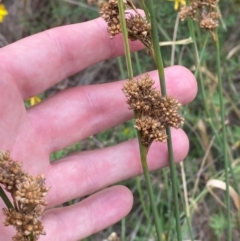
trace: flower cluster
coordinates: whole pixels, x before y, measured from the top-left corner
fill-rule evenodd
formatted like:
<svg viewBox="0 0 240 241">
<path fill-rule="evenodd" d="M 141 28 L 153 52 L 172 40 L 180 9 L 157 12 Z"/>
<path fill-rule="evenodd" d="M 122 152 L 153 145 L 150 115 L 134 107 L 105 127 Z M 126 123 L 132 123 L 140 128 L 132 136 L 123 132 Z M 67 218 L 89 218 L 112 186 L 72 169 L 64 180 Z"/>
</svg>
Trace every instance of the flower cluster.
<svg viewBox="0 0 240 241">
<path fill-rule="evenodd" d="M 0 151 L 0 184 L 2 184 L 6 191 L 10 193 L 13 199 L 14 208 L 7 209 L 3 209 L 3 212 L 6 218 L 4 222 L 5 226 L 11 225 L 15 227 L 17 231 L 16 235 L 13 238 L 14 241 L 24 241 L 29 240 L 30 234 L 34 236 L 36 239 L 41 235 L 45 234 L 42 223 L 39 219 L 42 215 L 42 206 L 46 206 L 47 204 L 44 198 L 46 195 L 49 188 L 46 187 L 44 181 L 45 179 L 43 175 L 40 175 L 36 177 L 31 176 L 22 170 L 22 166 L 21 163 L 13 161 L 10 157 L 9 152 L 4 152 Z"/>
<path fill-rule="evenodd" d="M 184 6 L 181 8 L 180 15 L 179 15 L 181 20 L 183 21 L 187 18 L 191 18 L 196 21 L 199 22 L 200 27 L 206 30 L 212 31 L 218 27 L 218 20 L 220 16 L 218 12 L 217 11 L 217 5 L 219 1 L 220 0 L 204 0 L 206 1 L 198 0 L 195 0 L 191 1 L 190 6 Z"/>
<path fill-rule="evenodd" d="M 116 35 L 120 33 L 121 33 L 120 20 L 118 4 L 117 0 L 108 0 L 110 1 L 104 4 L 103 5 L 100 12 L 101 17 L 106 21 L 108 25 L 108 29 L 107 30 L 110 35 L 110 38 L 112 38 Z"/>
<path fill-rule="evenodd" d="M 131 80 L 126 82 L 123 87 L 123 91 L 127 98 L 127 103 L 130 109 L 134 109 L 136 112 L 138 117 L 136 119 L 135 128 L 140 131 L 142 144 L 148 148 L 154 140 L 155 141 L 166 142 L 167 136 L 165 130 L 167 126 L 171 126 L 177 128 L 183 125 L 185 119 L 178 113 L 181 105 L 177 100 L 172 97 L 168 96 L 164 97 L 153 87 L 154 81 L 148 76 L 150 75 L 146 75 L 137 80 Z"/>
<path fill-rule="evenodd" d="M 128 8 L 135 10 L 135 14 L 128 13 L 127 12 L 125 17 L 127 29 L 129 37 L 129 39 L 133 41 L 138 40 L 140 40 L 146 47 L 150 47 L 151 43 L 150 38 L 150 34 L 151 26 L 147 19 L 141 16 L 137 11 L 135 7 L 131 2 L 126 0 L 125 2 L 124 0 L 124 5 Z M 110 38 L 112 38 L 116 35 L 122 32 L 121 26 L 120 23 L 120 18 L 118 5 L 118 1 L 116 0 L 109 0 L 107 3 L 103 4 L 103 5 L 100 12 L 101 17 L 106 21 L 108 25 L 108 29 L 107 30 L 110 35 Z"/>
<path fill-rule="evenodd" d="M 30 240 L 29 237 L 32 233 L 34 237 L 38 237 L 40 235 L 44 235 L 45 233 L 43 229 L 43 226 L 40 220 L 38 220 L 38 215 L 41 215 L 41 212 L 38 211 L 40 210 L 32 211 L 31 214 L 19 212 L 13 209 L 9 209 L 3 208 L 3 212 L 6 218 L 4 222 L 5 226 L 7 226 L 11 225 L 15 227 L 17 231 L 17 234 L 13 237 L 12 241 L 26 241 Z"/>
<path fill-rule="evenodd" d="M 139 40 L 146 46 L 151 46 L 151 37 L 150 39 L 151 24 L 144 18 L 142 16 L 138 15 L 129 14 L 130 18 L 126 18 L 126 23 L 128 31 L 128 36 L 131 41 Z"/>
<path fill-rule="evenodd" d="M 120 239 L 115 232 L 112 232 L 108 238 L 103 240 L 104 241 L 120 241 Z"/>
</svg>

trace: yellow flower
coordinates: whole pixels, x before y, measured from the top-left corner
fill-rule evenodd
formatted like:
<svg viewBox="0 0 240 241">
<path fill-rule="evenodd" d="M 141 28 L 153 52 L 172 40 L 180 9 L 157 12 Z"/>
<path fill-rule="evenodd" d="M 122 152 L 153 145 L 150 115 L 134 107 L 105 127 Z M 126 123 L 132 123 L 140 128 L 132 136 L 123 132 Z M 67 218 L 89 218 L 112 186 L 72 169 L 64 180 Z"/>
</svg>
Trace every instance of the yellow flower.
<svg viewBox="0 0 240 241">
<path fill-rule="evenodd" d="M 4 19 L 7 14 L 8 16 L 8 12 L 5 7 L 4 4 L 0 4 L 0 23 L 3 22 Z"/>
<path fill-rule="evenodd" d="M 181 5 L 184 6 L 186 5 L 186 1 L 184 0 L 167 0 L 170 1 L 174 1 L 175 2 L 174 7 L 175 10 L 177 11 L 180 7 Z"/>
<path fill-rule="evenodd" d="M 38 96 L 33 96 L 35 97 L 31 97 L 29 100 L 30 104 L 30 106 L 34 106 L 36 104 L 41 102 L 41 98 Z"/>
<path fill-rule="evenodd" d="M 130 131 L 130 129 L 128 127 L 124 129 L 123 133 L 124 135 L 128 135 Z"/>
</svg>

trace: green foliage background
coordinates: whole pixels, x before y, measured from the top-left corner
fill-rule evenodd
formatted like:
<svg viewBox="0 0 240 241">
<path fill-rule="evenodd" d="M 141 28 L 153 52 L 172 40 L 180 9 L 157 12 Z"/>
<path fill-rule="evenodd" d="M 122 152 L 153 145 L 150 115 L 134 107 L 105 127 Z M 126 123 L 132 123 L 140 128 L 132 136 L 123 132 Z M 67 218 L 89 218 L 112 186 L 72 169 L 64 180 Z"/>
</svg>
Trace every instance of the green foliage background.
<svg viewBox="0 0 240 241">
<path fill-rule="evenodd" d="M 226 210 L 207 192 L 206 184 L 211 178 L 224 180 L 222 149 L 208 122 L 212 121 L 216 129 L 220 131 L 220 119 L 216 75 L 216 59 L 213 42 L 209 36 L 206 48 L 203 47 L 207 37 L 207 33 L 195 26 L 199 53 L 202 58 L 202 63 L 199 69 L 203 77 L 211 120 L 206 117 L 202 97 L 199 93 L 196 100 L 183 109 L 186 122 L 184 129 L 190 138 L 190 152 L 184 163 L 191 214 L 191 229 L 195 239 L 208 240 L 226 240 L 225 231 L 227 225 L 224 219 Z M 219 29 L 223 80 L 224 84 L 224 101 L 226 106 L 229 152 L 236 182 L 231 178 L 231 184 L 235 189 L 239 189 L 240 169 L 240 103 L 239 98 L 240 84 L 240 4 L 240 0 L 221 0 L 219 6 L 222 16 Z M 88 21 L 99 16 L 98 9 L 95 5 L 90 5 L 84 0 L 67 1 L 53 0 L 23 0 L 21 1 L 3 1 L 9 11 L 9 15 L 0 26 L 0 32 L 9 43 L 41 31 L 58 26 Z M 137 177 L 122 183 L 132 190 L 135 200 L 133 210 L 124 220 L 101 232 L 85 239 L 85 241 L 102 241 L 113 231 L 117 232 L 123 241 L 139 241 L 154 240 L 155 233 L 144 182 L 143 177 Z M 50 159 L 54 161 L 75 152 L 110 146 L 135 137 L 132 120 L 121 125 L 105 131 L 62 150 L 52 153 Z M 151 173 L 152 182 L 164 232 L 163 239 L 171 241 L 175 240 L 171 186 L 168 168 Z M 157 16 L 160 42 L 172 41 L 177 14 L 173 7 L 174 3 L 164 0 L 155 0 L 155 9 Z M 98 72 L 99 79 L 85 84 L 94 84 L 116 80 L 126 77 L 126 67 L 124 57 L 103 62 Z M 175 59 L 174 64 L 179 64 L 185 66 L 195 73 L 195 57 L 192 44 L 175 46 Z M 151 59 L 144 50 L 132 55 L 135 75 L 155 69 Z M 183 235 L 184 239 L 190 239 L 189 223 L 187 225 L 183 193 L 179 191 Z M 233 218 L 232 223 L 234 240 L 239 240 L 240 234 L 239 229 L 240 223 L 239 212 L 232 203 Z M 187 22 L 179 22 L 177 34 L 177 40 L 190 38 Z M 90 68 L 70 77 L 67 83 L 66 88 L 75 86 L 69 83 L 81 84 L 81 76 L 89 71 L 94 71 Z M 164 60 L 165 66 L 169 66 L 171 62 L 171 56 L 172 46 L 162 47 L 162 53 Z M 42 98 L 47 98 L 50 90 L 53 94 L 60 90 L 58 85 L 42 94 Z M 224 191 L 216 190 L 216 194 L 222 199 L 224 198 Z M 210 151 L 206 157 L 207 151 L 214 135 L 215 136 Z M 178 167 L 179 180 L 182 180 L 180 168 Z M 205 165 L 201 166 L 205 157 L 207 159 Z M 197 177 L 200 182 L 195 186 Z M 71 202 L 62 205 L 70 205 Z M 26 103 L 27 109 L 30 104 Z"/>
</svg>

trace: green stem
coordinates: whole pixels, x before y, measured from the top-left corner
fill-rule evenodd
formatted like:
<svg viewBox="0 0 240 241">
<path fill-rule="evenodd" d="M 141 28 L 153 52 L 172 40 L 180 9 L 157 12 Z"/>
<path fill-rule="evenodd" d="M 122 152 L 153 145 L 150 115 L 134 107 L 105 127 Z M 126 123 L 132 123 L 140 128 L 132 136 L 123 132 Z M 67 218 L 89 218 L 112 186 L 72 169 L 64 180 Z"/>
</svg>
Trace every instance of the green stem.
<svg viewBox="0 0 240 241">
<path fill-rule="evenodd" d="M 179 22 L 179 15 L 178 13 L 176 19 L 175 23 L 173 35 L 172 42 L 175 42 L 177 38 L 177 34 Z M 176 45 L 174 44 L 172 45 L 171 54 L 171 66 L 173 66 L 175 62 L 175 53 Z"/>
<path fill-rule="evenodd" d="M 118 3 L 120 15 L 120 19 L 121 25 L 124 41 L 125 56 L 127 65 L 128 76 L 129 80 L 132 80 L 133 78 L 133 73 L 131 59 L 131 55 L 130 48 L 128 40 L 128 33 L 125 18 L 125 14 L 123 2 L 122 0 L 118 0 Z"/>
<path fill-rule="evenodd" d="M 162 241 L 162 231 L 160 221 L 158 214 L 158 213 L 154 199 L 154 197 L 149 173 L 148 168 L 146 157 L 147 152 L 146 148 L 141 145 L 140 147 L 141 161 L 145 179 L 146 183 L 147 190 L 153 214 L 154 221 L 156 229 L 158 240 L 158 241 Z M 138 132 L 138 137 L 140 137 L 140 135 Z"/>
<path fill-rule="evenodd" d="M 188 19 L 188 24 L 190 35 L 193 40 L 194 49 L 195 55 L 195 64 L 196 66 L 195 77 L 200 77 L 196 79 L 199 79 L 198 83 L 200 87 L 200 92 L 203 100 L 203 104 L 207 120 L 211 127 L 220 145 L 222 145 L 222 143 L 219 137 L 218 132 L 212 120 L 212 118 L 209 111 L 208 104 L 206 100 L 206 93 L 205 91 L 203 79 L 201 71 L 199 71 L 200 66 L 202 61 L 202 58 L 207 41 L 208 37 L 208 35 L 204 43 L 204 46 L 201 54 L 199 58 L 199 54 L 198 47 L 196 41 L 196 36 L 195 34 L 193 21 L 190 19 Z"/>
<path fill-rule="evenodd" d="M 4 202 L 8 209 L 14 209 L 14 207 L 10 200 L 9 199 L 4 191 L 0 185 L 0 196 Z"/>
<path fill-rule="evenodd" d="M 202 48 L 201 51 L 199 59 L 196 62 L 196 69 L 194 74 L 196 78 L 198 75 L 199 69 L 201 65 L 204 53 L 205 53 L 206 48 L 209 38 L 209 34 L 207 34 L 207 36 L 205 40 Z M 198 54 L 198 50 L 195 40 L 194 41 L 195 54 Z M 194 31 L 193 34 L 194 36 Z M 190 19 L 189 21 L 191 21 Z"/>
<path fill-rule="evenodd" d="M 140 178 L 141 177 L 136 177 L 136 183 L 139 196 L 141 204 L 143 208 L 143 211 L 148 223 L 151 223 L 150 217 L 148 213 L 148 212 L 144 199 L 143 195 L 143 191 L 141 187 Z"/>
<path fill-rule="evenodd" d="M 121 241 L 125 241 L 126 239 L 126 220 L 124 217 L 121 221 Z"/>
<path fill-rule="evenodd" d="M 142 69 L 140 64 L 138 52 L 134 52 L 134 55 L 136 63 L 137 71 L 138 73 L 136 74 L 138 74 L 142 73 Z"/>
<path fill-rule="evenodd" d="M 198 71 L 201 63 L 200 61 L 198 49 L 196 41 L 196 37 L 195 35 L 193 21 L 190 19 L 188 19 L 188 25 L 190 33 L 190 35 L 193 40 L 194 49 L 195 55 L 195 63 L 196 67 L 195 76 L 199 75 L 199 79 L 200 91 L 202 96 L 204 108 L 208 118 L 210 118 L 210 117 L 207 106 L 206 97 L 203 81 L 203 80 L 202 76 L 201 71 Z M 206 44 L 206 41 L 205 42 Z"/>
<path fill-rule="evenodd" d="M 176 228 L 178 241 L 182 241 L 181 228 L 180 220 L 179 207 L 178 195 L 177 180 L 176 168 L 175 165 L 173 152 L 172 141 L 171 133 L 169 125 L 166 129 L 166 133 L 168 137 L 168 139 L 167 143 L 169 156 L 170 166 L 170 170 L 172 182 L 173 197 L 174 203 L 174 211 L 176 222 Z"/>
<path fill-rule="evenodd" d="M 120 68 L 120 74 L 122 79 L 125 79 L 125 74 L 122 61 L 121 57 L 118 57 L 117 59 L 119 70 Z"/>
<path fill-rule="evenodd" d="M 30 241 L 36 241 L 34 236 L 33 233 L 34 232 L 31 232 L 30 237 Z"/>
<path fill-rule="evenodd" d="M 148 3 L 148 7 L 150 15 L 151 25 L 151 31 L 153 46 L 154 55 L 153 57 L 156 63 L 159 75 L 161 91 L 163 96 L 166 96 L 166 89 L 165 80 L 163 63 L 159 45 L 159 42 L 157 30 L 157 26 L 154 8 L 152 0 L 149 0 Z"/>
<path fill-rule="evenodd" d="M 150 180 L 149 174 L 146 157 L 147 153 L 146 148 L 142 145 L 141 140 L 141 136 L 139 131 L 137 131 L 138 140 L 139 144 L 141 161 L 145 178 L 146 179 L 147 189 L 150 201 L 150 203 L 153 213 L 156 230 L 158 238 L 158 241 L 162 241 L 161 233 L 161 228 L 157 210 L 154 200 L 153 196 L 153 192 Z M 130 50 L 128 39 L 128 32 L 127 30 L 125 18 L 123 1 L 122 0 L 118 0 L 118 3 L 120 15 L 120 19 L 124 41 L 126 60 L 128 72 L 128 76 L 130 81 L 133 79 L 133 75 Z M 134 114 L 136 120 L 137 116 L 136 112 L 135 111 Z"/>
<path fill-rule="evenodd" d="M 227 216 L 227 224 L 228 222 L 227 229 L 227 233 L 228 241 L 232 241 L 232 237 L 231 216 L 230 204 L 229 185 L 229 179 L 228 168 L 230 165 L 228 156 L 227 139 L 225 121 L 225 110 L 223 100 L 223 87 L 221 75 L 220 51 L 219 40 L 217 30 L 215 32 L 216 40 L 215 38 L 216 56 L 217 66 L 218 86 L 219 97 L 220 109 L 221 120 L 222 132 L 223 154 L 224 158 L 224 169 L 225 173 L 226 191 L 226 196 Z"/>
<path fill-rule="evenodd" d="M 153 42 L 154 57 L 157 67 L 159 75 L 161 90 L 163 96 L 166 96 L 167 93 L 166 88 L 163 62 L 159 45 L 159 42 L 157 30 L 157 26 L 154 8 L 153 1 L 154 0 L 149 0 L 148 3 L 148 8 L 150 15 L 152 31 L 151 29 L 152 40 Z M 171 134 L 170 127 L 166 127 L 166 132 L 168 136 L 167 144 L 168 148 L 169 159 L 170 165 L 170 169 L 172 182 L 172 186 L 174 203 L 174 210 L 176 222 L 176 226 L 177 234 L 178 241 L 182 241 L 181 228 L 180 220 L 179 215 L 179 206 L 178 197 L 177 192 L 178 194 L 177 181 L 176 172 L 174 159 Z"/>
<path fill-rule="evenodd" d="M 187 184 L 185 172 L 184 167 L 184 162 L 180 163 L 181 170 L 182 184 L 183 190 L 183 194 L 181 191 L 179 192 L 180 196 L 182 202 L 185 207 L 185 214 L 187 225 L 188 230 L 191 240 L 192 241 L 194 241 L 193 231 L 190 218 L 191 214 L 190 215 L 189 202 L 188 195 Z M 181 189 L 180 184 L 178 188 L 179 190 Z"/>
<path fill-rule="evenodd" d="M 239 195 L 240 193 L 237 179 L 234 173 L 233 168 L 230 162 L 232 161 L 229 161 L 229 165 L 230 163 L 229 167 L 230 171 L 231 178 L 232 176 L 234 188 Z M 230 148 L 228 148 L 228 154 L 230 157 L 230 152 L 231 152 Z"/>
<path fill-rule="evenodd" d="M 200 90 L 203 100 L 204 107 L 208 122 L 210 125 L 216 137 L 219 144 L 223 147 L 223 144 L 219 137 L 218 132 L 213 122 L 208 109 L 208 105 L 206 100 L 206 96 L 203 81 L 201 71 L 199 71 L 199 67 L 200 67 L 202 61 L 202 57 L 208 40 L 209 34 L 207 36 L 206 40 L 205 40 L 203 48 L 199 59 L 198 52 L 198 48 L 196 42 L 196 37 L 195 35 L 193 21 L 189 19 L 188 18 L 188 22 L 190 33 L 191 36 L 194 41 L 194 47 L 196 59 L 196 65 L 197 67 L 195 73 L 196 78 L 199 74 L 199 80 Z M 238 190 L 238 185 L 236 185 L 236 179 L 233 171 L 231 165 L 229 166 L 231 174 L 234 180 L 234 185 L 236 190 Z"/>
</svg>

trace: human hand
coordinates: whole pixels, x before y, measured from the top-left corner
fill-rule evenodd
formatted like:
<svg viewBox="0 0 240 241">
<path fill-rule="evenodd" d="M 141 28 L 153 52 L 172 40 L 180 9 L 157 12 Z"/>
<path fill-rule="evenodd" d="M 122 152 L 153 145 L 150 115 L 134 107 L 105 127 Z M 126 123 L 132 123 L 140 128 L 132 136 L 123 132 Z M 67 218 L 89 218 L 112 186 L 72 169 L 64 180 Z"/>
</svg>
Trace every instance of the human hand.
<svg viewBox="0 0 240 241">
<path fill-rule="evenodd" d="M 142 172 L 137 139 L 131 140 L 112 147 L 91 151 L 86 151 L 70 156 L 51 164 L 49 160 L 50 153 L 63 148 L 101 131 L 119 124 L 133 117 L 132 111 L 128 110 L 125 97 L 121 90 L 123 81 L 107 84 L 77 87 L 63 91 L 35 106 L 26 110 L 24 106 L 24 100 L 40 93 L 68 76 L 77 72 L 102 60 L 122 55 L 124 51 L 121 36 L 116 36 L 113 40 L 109 39 L 105 23 L 101 18 L 87 22 L 53 29 L 27 38 L 0 49 L 0 94 L 1 98 L 0 105 L 0 150 L 9 150 L 13 159 L 23 163 L 23 169 L 28 171 L 30 175 L 44 174 L 46 178 L 46 185 L 51 187 L 47 197 L 48 209 L 43 216 L 43 223 L 47 236 L 40 236 L 40 241 L 54 240 L 63 241 L 73 241 L 81 239 L 107 227 L 126 216 L 131 209 L 133 202 L 133 197 L 129 189 L 123 186 L 106 187 L 122 180 L 141 174 Z M 181 103 L 185 104 L 193 100 L 197 91 L 197 87 L 195 79 L 191 72 L 184 67 L 174 66 L 165 69 L 168 94 L 178 99 Z M 153 143 L 148 155 L 149 169 L 154 170 L 168 165 L 168 155 L 166 143 Z M 176 162 L 183 160 L 187 154 L 189 145 L 187 136 L 182 129 L 172 129 L 174 153 Z M 52 208 L 55 206 L 72 199 L 85 196 L 93 194 L 80 202 L 71 206 L 62 208 Z M 1 240 L 10 240 L 15 231 L 11 228 L 0 225 Z M 139 42 L 131 42 L 132 51 L 144 48 Z M 157 71 L 149 73 L 159 87 Z M 4 218 L 0 213 L 1 223 Z M 0 206 L 4 207 L 3 201 Z"/>
</svg>

